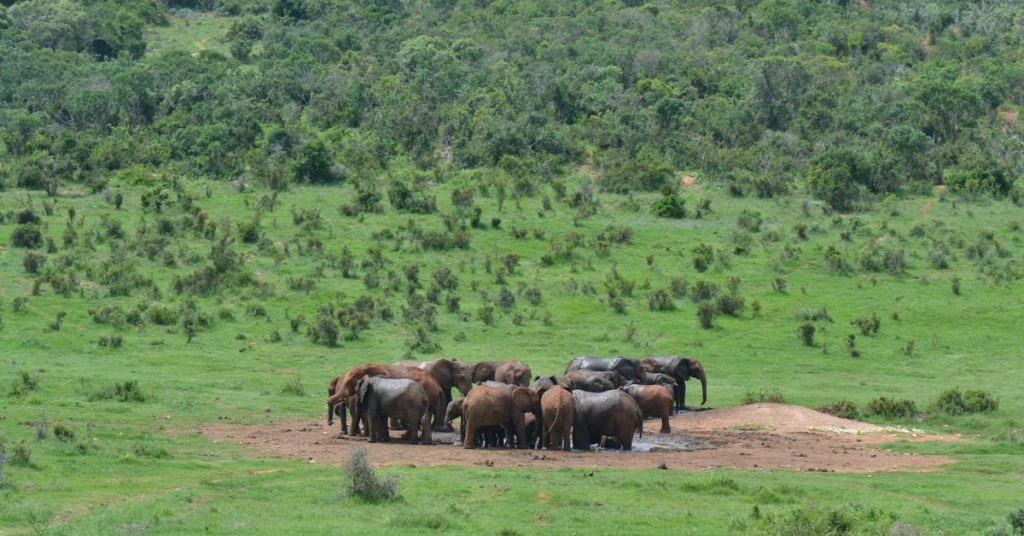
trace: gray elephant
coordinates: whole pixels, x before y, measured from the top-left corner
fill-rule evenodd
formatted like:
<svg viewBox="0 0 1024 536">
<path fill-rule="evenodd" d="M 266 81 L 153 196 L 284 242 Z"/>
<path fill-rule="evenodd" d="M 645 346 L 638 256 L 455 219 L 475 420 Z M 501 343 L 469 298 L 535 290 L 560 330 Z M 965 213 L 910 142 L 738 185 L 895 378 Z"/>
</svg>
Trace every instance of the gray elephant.
<svg viewBox="0 0 1024 536">
<path fill-rule="evenodd" d="M 674 392 L 675 406 L 677 410 L 685 410 L 686 381 L 693 377 L 700 381 L 702 388 L 702 400 L 701 405 L 705 405 L 707 398 L 707 379 L 705 370 L 699 360 L 674 356 L 654 356 L 640 360 L 647 371 L 662 373 L 670 376 L 678 382 Z"/>
<path fill-rule="evenodd" d="M 570 384 L 569 390 L 577 389 L 592 392 L 602 392 L 615 389 L 625 384 L 624 378 L 618 373 L 614 371 L 575 370 L 568 372 L 564 375 L 565 380 Z"/>
<path fill-rule="evenodd" d="M 599 393 L 593 393 L 574 389 L 572 393 L 575 407 L 575 416 L 573 424 L 573 447 L 578 450 L 589 450 L 591 444 L 598 443 L 603 445 L 605 436 L 614 439 L 623 450 L 631 450 L 635 432 L 639 431 L 642 438 L 643 414 L 636 401 L 623 391 L 616 390 Z"/>
<path fill-rule="evenodd" d="M 356 383 L 356 410 L 353 418 L 355 422 L 365 415 L 370 442 L 390 441 L 387 418 L 399 419 L 409 424 L 406 437 L 410 443 L 418 443 L 418 430 L 422 430 L 422 443 L 430 445 L 432 441 L 430 420 L 431 416 L 429 400 L 425 391 L 417 382 L 407 379 L 390 379 L 379 376 L 364 376 Z"/>
<path fill-rule="evenodd" d="M 646 379 L 646 370 L 640 360 L 630 358 L 622 356 L 606 359 L 588 356 L 581 356 L 572 359 L 566 369 L 566 373 L 577 370 L 606 371 L 613 371 L 617 372 L 627 381 L 634 382 L 645 383 Z"/>
</svg>

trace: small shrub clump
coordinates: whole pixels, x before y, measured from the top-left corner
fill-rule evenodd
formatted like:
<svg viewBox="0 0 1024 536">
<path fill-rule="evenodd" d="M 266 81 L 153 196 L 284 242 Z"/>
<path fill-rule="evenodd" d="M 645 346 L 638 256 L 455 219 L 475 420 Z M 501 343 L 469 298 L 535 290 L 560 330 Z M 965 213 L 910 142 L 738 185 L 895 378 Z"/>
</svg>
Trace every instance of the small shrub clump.
<svg viewBox="0 0 1024 536">
<path fill-rule="evenodd" d="M 830 405 L 818 409 L 818 411 L 838 417 L 846 419 L 857 419 L 860 415 L 859 409 L 855 403 L 847 400 L 840 400 Z"/>
<path fill-rule="evenodd" d="M 749 391 L 744 395 L 743 402 L 744 404 L 765 403 L 785 403 L 785 397 L 778 389 L 771 392 L 755 392 Z"/>
<path fill-rule="evenodd" d="M 974 413 L 988 413 L 998 409 L 998 401 L 989 392 L 978 390 L 969 390 L 963 393 L 956 387 L 942 392 L 931 406 L 933 410 L 952 416 Z"/>
<path fill-rule="evenodd" d="M 877 314 L 873 313 L 871 317 L 862 317 L 851 321 L 851 325 L 856 325 L 860 330 L 862 335 L 867 336 L 877 334 L 880 328 L 881 321 Z"/>
<path fill-rule="evenodd" d="M 871 416 L 878 416 L 891 419 L 902 419 L 913 418 L 917 413 L 917 409 L 916 405 L 912 400 L 902 399 L 895 399 L 887 397 L 880 397 L 869 402 L 866 407 L 865 414 Z"/>
<path fill-rule="evenodd" d="M 378 476 L 369 462 L 369 453 L 364 447 L 353 450 L 346 461 L 343 470 L 345 477 L 343 495 L 353 496 L 368 502 L 388 502 L 394 500 L 398 497 L 398 479 L 392 476 L 382 480 Z"/>
<path fill-rule="evenodd" d="M 670 311 L 675 309 L 675 305 L 669 293 L 663 289 L 658 289 L 648 293 L 648 303 L 650 311 Z"/>
</svg>

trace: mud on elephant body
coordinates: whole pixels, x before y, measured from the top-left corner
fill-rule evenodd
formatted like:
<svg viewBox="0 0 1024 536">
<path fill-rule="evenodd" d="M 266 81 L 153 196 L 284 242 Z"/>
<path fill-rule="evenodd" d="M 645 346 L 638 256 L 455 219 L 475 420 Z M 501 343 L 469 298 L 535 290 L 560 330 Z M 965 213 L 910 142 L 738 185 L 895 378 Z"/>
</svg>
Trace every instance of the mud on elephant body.
<svg viewBox="0 0 1024 536">
<path fill-rule="evenodd" d="M 642 412 L 644 417 L 656 417 L 661 419 L 662 423 L 660 433 L 670 433 L 669 417 L 672 411 L 673 401 L 672 393 L 666 388 L 660 385 L 647 385 L 631 384 L 621 389 L 636 401 Z"/>
<path fill-rule="evenodd" d="M 626 381 L 618 372 L 611 371 L 576 370 L 568 372 L 564 375 L 565 380 L 571 385 L 570 390 L 576 389 L 591 392 L 602 392 L 612 390 L 625 385 Z"/>
<path fill-rule="evenodd" d="M 574 389 L 572 393 L 576 410 L 572 433 L 573 437 L 573 448 L 580 450 L 588 450 L 591 444 L 602 443 L 602 438 L 606 436 L 614 438 L 623 450 L 631 450 L 634 435 L 638 430 L 642 436 L 643 414 L 635 401 L 623 391 L 616 390 L 599 393 L 593 393 Z"/>
<path fill-rule="evenodd" d="M 443 430 L 445 407 L 440 385 L 432 375 L 419 368 L 399 365 L 367 364 L 352 368 L 345 375 L 334 378 L 329 385 L 327 403 L 328 425 L 332 424 L 336 411 L 341 420 L 341 433 L 348 432 L 352 435 L 359 435 L 359 421 L 354 419 L 351 431 L 347 428 L 346 409 L 352 411 L 355 403 L 356 383 L 365 376 L 380 376 L 393 379 L 410 379 L 419 384 L 427 394 L 434 427 Z"/>
<path fill-rule="evenodd" d="M 646 379 L 646 370 L 640 360 L 630 358 L 622 356 L 617 356 L 613 358 L 607 359 L 588 356 L 580 356 L 571 360 L 566 369 L 566 373 L 579 370 L 604 371 L 613 371 L 619 373 L 628 382 L 636 382 L 645 383 Z"/>
<path fill-rule="evenodd" d="M 528 442 L 524 413 L 533 413 L 536 417 L 540 412 L 540 400 L 536 393 L 530 388 L 506 385 L 478 385 L 473 388 L 465 398 L 462 407 L 462 417 L 465 421 L 465 438 L 475 438 L 477 431 L 489 426 L 503 427 L 509 424 L 515 432 L 516 442 L 519 448 L 526 448 Z M 463 447 L 468 449 L 476 446 L 472 440 L 463 442 Z"/>
<path fill-rule="evenodd" d="M 411 443 L 417 443 L 422 432 L 422 442 L 427 445 L 432 443 L 429 400 L 425 390 L 416 381 L 408 379 L 390 379 L 380 376 L 363 376 L 356 384 L 356 411 L 353 418 L 356 422 L 364 415 L 366 420 L 369 442 L 390 441 L 387 418 L 397 419 L 408 423 L 407 439 Z"/>
<path fill-rule="evenodd" d="M 699 360 L 674 356 L 653 356 L 640 360 L 647 371 L 666 374 L 676 380 L 677 385 L 674 391 L 674 396 L 677 410 L 685 410 L 686 383 L 691 377 L 696 378 L 700 381 L 702 388 L 702 400 L 701 405 L 705 405 L 707 398 L 707 379 L 705 370 Z"/>
</svg>

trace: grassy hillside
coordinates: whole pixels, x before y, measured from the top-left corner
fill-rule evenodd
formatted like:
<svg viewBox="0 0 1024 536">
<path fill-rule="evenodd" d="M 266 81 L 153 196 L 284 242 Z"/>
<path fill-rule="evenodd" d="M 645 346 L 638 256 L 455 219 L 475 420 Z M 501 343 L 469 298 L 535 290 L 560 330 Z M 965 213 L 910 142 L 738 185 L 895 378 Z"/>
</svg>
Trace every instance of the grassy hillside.
<svg viewBox="0 0 1024 536">
<path fill-rule="evenodd" d="M 175 189 L 123 186 L 121 209 L 102 195 L 71 192 L 50 200 L 19 190 L 2 196 L 3 348 L 6 360 L 0 429 L 8 455 L 20 444 L 32 451 L 28 467 L 9 464 L 2 522 L 9 527 L 60 526 L 71 532 L 138 523 L 172 532 L 212 523 L 224 530 L 243 518 L 267 533 L 319 511 L 366 509 L 366 517 L 404 526 L 395 513 L 334 498 L 340 478 L 335 468 L 256 460 L 188 433 L 204 422 L 242 423 L 321 416 L 324 386 L 330 378 L 355 364 L 406 358 L 522 359 L 540 373 L 557 373 L 574 354 L 684 354 L 701 358 L 709 374 L 709 406 L 740 404 L 750 393 L 780 392 L 789 402 L 818 407 L 849 399 L 865 413 L 868 401 L 884 396 L 916 401 L 919 415 L 904 421 L 869 415 L 866 419 L 967 434 L 967 444 L 899 447 L 955 454 L 962 462 L 938 474 L 847 476 L 726 472 L 731 483 L 699 514 L 720 528 L 752 522 L 745 514 L 755 504 L 772 513 L 807 505 L 820 508 L 871 507 L 920 526 L 959 532 L 994 526 L 1008 512 L 1016 477 L 994 477 L 1020 466 L 1019 376 L 1012 366 L 1022 305 L 1017 263 L 1021 208 L 1009 203 L 936 196 L 892 201 L 883 211 L 857 215 L 825 214 L 818 205 L 795 198 L 756 200 L 732 198 L 713 187 L 687 189 L 680 194 L 690 215 L 680 221 L 654 217 L 648 207 L 660 197 L 595 194 L 582 176 L 568 183 L 565 203 L 548 190 L 498 210 L 495 192 L 474 190 L 473 204 L 481 209 L 482 230 L 472 227 L 473 211 L 453 208 L 450 192 L 463 190 L 461 177 L 425 190 L 454 224 L 448 232 L 440 215 L 400 212 L 383 200 L 382 212 L 348 216 L 337 211 L 357 197 L 354 188 L 294 188 L 278 194 L 217 184 L 179 182 Z M 637 509 L 654 514 L 678 500 L 668 493 L 650 505 L 649 478 L 686 489 L 720 476 L 607 472 L 603 478 L 645 483 L 636 496 L 605 496 L 600 485 L 569 470 L 547 475 L 493 470 L 496 486 L 529 495 L 551 485 L 594 495 L 610 521 Z M 503 514 L 460 522 L 458 490 L 424 492 L 452 469 L 402 469 L 406 511 L 429 511 L 442 528 L 457 532 L 505 523 Z M 744 305 L 735 317 L 718 313 L 711 329 L 701 329 L 691 289 L 706 281 L 728 296 L 733 277 Z M 985 390 L 1000 401 L 995 412 L 952 417 L 929 407 L 942 391 L 952 388 Z M 40 219 L 42 246 L 35 251 L 11 246 L 14 237 L 29 211 Z M 444 267 L 459 284 L 430 303 L 436 273 Z M 716 252 L 704 273 L 694 267 L 694 249 L 704 243 Z M 468 247 L 437 252 L 423 247 L 462 236 Z M 874 316 L 881 322 L 876 334 L 863 335 L 855 320 Z M 664 289 L 672 310 L 651 311 L 651 295 Z M 340 333 L 335 347 L 314 341 L 331 323 Z M 783 486 L 785 499 L 758 500 L 761 487 Z M 816 327 L 813 346 L 804 345 L 797 328 L 808 323 Z M 33 253 L 46 259 L 35 275 L 26 272 L 25 258 Z M 267 500 L 287 507 L 275 514 L 255 514 Z M 74 212 L 73 243 L 65 243 L 69 210 Z M 416 291 L 411 295 L 407 267 L 418 267 Z M 34 440 L 36 423 L 46 420 L 47 439 Z M 57 425 L 72 429 L 74 438 L 55 439 Z M 368 305 L 373 301 L 373 317 L 353 321 Z M 217 286 L 209 292 L 188 283 L 201 280 Z M 437 492 L 454 506 L 439 512 Z M 501 500 L 518 506 L 521 497 L 501 493 Z M 472 490 L 481 478 L 457 479 Z M 363 327 L 353 334 L 338 318 Z M 922 511 L 910 507 L 917 500 L 933 505 Z M 446 306 L 452 296 L 460 299 L 455 313 Z M 166 193 L 159 213 L 151 199 Z M 853 333 L 857 358 L 845 342 Z M 480 312 L 493 309 L 493 326 Z M 512 271 L 502 258 L 517 257 Z M 878 485 L 896 496 L 878 496 Z M 621 299 L 622 315 L 609 304 Z"/>
</svg>

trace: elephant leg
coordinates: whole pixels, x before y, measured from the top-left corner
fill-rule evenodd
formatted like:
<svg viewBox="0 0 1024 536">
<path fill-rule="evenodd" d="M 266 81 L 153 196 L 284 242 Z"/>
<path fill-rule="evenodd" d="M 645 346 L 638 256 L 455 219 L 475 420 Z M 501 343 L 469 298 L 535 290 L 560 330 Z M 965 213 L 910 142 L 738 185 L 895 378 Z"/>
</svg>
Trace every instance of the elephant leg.
<svg viewBox="0 0 1024 536">
<path fill-rule="evenodd" d="M 476 449 L 476 439 L 477 429 L 471 421 L 470 423 L 466 424 L 465 431 L 465 436 L 463 443 L 463 449 Z M 469 439 L 467 440 L 465 438 Z"/>
<path fill-rule="evenodd" d="M 422 430 L 421 435 L 421 443 L 425 445 L 432 445 L 432 432 L 430 424 L 430 415 L 429 411 L 424 411 L 419 421 L 419 425 Z"/>
<path fill-rule="evenodd" d="M 566 424 L 563 428 L 560 433 L 561 439 L 561 446 L 562 450 L 567 451 L 571 451 L 571 425 Z"/>
<path fill-rule="evenodd" d="M 515 428 L 516 443 L 516 447 L 520 449 L 525 449 L 529 447 L 525 427 L 525 423 L 522 414 L 521 414 L 513 418 L 513 424 Z"/>
<path fill-rule="evenodd" d="M 671 433 L 670 427 L 669 420 L 669 411 L 663 411 L 661 416 L 662 424 L 661 428 L 660 433 Z"/>
</svg>

